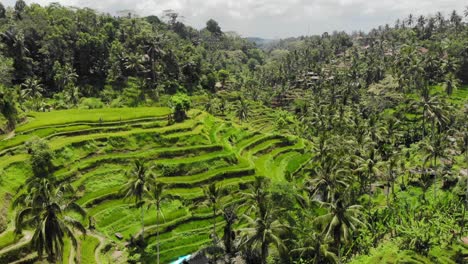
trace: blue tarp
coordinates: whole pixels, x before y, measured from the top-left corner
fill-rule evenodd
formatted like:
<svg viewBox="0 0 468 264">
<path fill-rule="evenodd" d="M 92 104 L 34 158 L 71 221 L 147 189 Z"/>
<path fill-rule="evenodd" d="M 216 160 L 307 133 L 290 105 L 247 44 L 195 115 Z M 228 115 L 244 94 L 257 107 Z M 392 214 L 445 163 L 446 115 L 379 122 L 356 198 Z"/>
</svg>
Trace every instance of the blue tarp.
<svg viewBox="0 0 468 264">
<path fill-rule="evenodd" d="M 180 257 L 175 261 L 171 262 L 171 264 L 181 264 L 184 260 L 188 260 L 191 256 L 192 255 L 188 255 Z"/>
</svg>

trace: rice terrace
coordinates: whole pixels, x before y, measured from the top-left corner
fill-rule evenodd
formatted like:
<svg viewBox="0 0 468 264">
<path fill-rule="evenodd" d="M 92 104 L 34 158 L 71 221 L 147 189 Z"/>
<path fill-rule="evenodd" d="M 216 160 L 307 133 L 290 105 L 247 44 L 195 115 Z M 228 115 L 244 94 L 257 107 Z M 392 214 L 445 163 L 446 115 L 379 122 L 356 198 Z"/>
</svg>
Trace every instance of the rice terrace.
<svg viewBox="0 0 468 264">
<path fill-rule="evenodd" d="M 87 210 L 87 218 L 79 219 L 86 223 L 91 219 L 93 228 L 88 237 L 82 239 L 79 253 L 65 243 L 64 263 L 77 255 L 86 256 L 84 263 L 107 263 L 115 251 L 123 250 L 125 241 L 141 230 L 140 210 L 134 206 L 133 201 L 123 199 L 118 190 L 127 182 L 125 173 L 135 160 L 141 160 L 157 171 L 158 181 L 167 184 L 166 194 L 173 200 L 163 204 L 161 210 L 164 217 L 160 219 L 161 259 L 163 263 L 196 250 L 202 245 L 211 243 L 207 234 L 212 227 L 213 215 L 210 208 L 196 202 L 203 199 L 204 195 L 202 187 L 215 182 L 229 193 L 218 202 L 226 205 L 240 199 L 237 194 L 258 176 L 270 174 L 278 181 L 284 180 L 284 173 L 292 174 L 308 161 L 305 152 L 305 141 L 292 136 L 275 135 L 271 131 L 264 133 L 243 128 L 238 125 L 220 120 L 202 111 L 192 110 L 188 119 L 181 123 L 168 124 L 169 108 L 144 107 L 131 109 L 65 110 L 43 113 L 31 113 L 26 124 L 16 128 L 15 137 L 1 142 L 2 198 L 7 193 L 13 193 L 29 177 L 33 175 L 24 143 L 35 137 L 45 138 L 54 154 L 53 165 L 54 175 L 58 181 L 66 181 L 76 189 L 77 203 Z M 26 231 L 22 238 L 14 237 L 12 227 L 0 236 L 3 254 L 1 260 L 6 262 L 16 260 L 20 251 L 25 259 L 37 257 L 25 249 L 32 234 Z M 145 208 L 145 239 L 150 247 L 155 247 L 156 210 Z M 223 229 L 222 217 L 217 216 L 217 232 Z M 12 197 L 4 201 L 3 207 L 7 209 Z M 113 245 L 107 252 L 99 251 L 107 245 Z"/>
<path fill-rule="evenodd" d="M 374 264 L 379 263 L 454 264 L 468 263 L 468 7 L 456 0 L 320 1 L 175 0 L 95 1 L 4 0 L 0 5 L 0 264 L 38 264 L 55 263 L 78 264 Z"/>
</svg>

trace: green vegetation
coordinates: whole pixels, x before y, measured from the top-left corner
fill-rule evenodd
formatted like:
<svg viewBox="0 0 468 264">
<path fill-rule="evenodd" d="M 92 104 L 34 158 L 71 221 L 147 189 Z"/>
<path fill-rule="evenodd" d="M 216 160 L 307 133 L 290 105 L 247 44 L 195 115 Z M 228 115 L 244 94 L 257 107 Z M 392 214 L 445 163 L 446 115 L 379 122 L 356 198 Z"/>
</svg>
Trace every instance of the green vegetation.
<svg viewBox="0 0 468 264">
<path fill-rule="evenodd" d="M 224 32 L 218 23 L 211 18 L 203 29 L 197 30 L 182 23 L 177 13 L 167 9 L 164 22 L 156 16 L 142 17 L 115 17 L 85 8 L 67 8 L 55 3 L 44 7 L 18 0 L 13 8 L 0 7 L 0 207 L 0 263 L 169 263 L 181 256 L 192 254 L 213 263 L 233 263 L 241 260 L 247 263 L 466 263 L 468 259 L 468 24 L 454 11 L 448 19 L 442 15 L 413 17 L 371 30 L 350 34 L 343 32 L 286 39 L 261 48 L 234 34 Z"/>
</svg>

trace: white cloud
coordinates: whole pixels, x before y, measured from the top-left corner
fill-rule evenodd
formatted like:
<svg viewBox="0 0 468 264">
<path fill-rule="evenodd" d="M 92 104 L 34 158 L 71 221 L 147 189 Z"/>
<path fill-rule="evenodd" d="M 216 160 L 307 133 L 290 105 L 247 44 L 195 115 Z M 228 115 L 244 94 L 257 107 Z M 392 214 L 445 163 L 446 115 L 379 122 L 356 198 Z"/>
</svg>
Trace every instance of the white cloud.
<svg viewBox="0 0 468 264">
<path fill-rule="evenodd" d="M 319 34 L 325 31 L 342 30 L 367 30 L 386 23 L 392 24 L 398 18 L 404 18 L 411 13 L 415 15 L 425 14 L 432 14 L 438 11 L 448 14 L 451 10 L 455 9 L 461 14 L 466 3 L 458 0 L 350 0 L 26 0 L 27 3 L 35 2 L 43 5 L 52 2 L 58 2 L 66 6 L 90 7 L 99 11 L 113 13 L 123 10 L 132 10 L 141 15 L 161 15 L 164 9 L 172 9 L 180 13 L 184 18 L 184 22 L 198 28 L 203 27 L 206 21 L 211 18 L 217 20 L 225 31 L 235 31 L 245 36 L 278 37 L 285 37 L 306 34 Z M 14 5 L 15 0 L 6 0 L 6 5 Z"/>
</svg>

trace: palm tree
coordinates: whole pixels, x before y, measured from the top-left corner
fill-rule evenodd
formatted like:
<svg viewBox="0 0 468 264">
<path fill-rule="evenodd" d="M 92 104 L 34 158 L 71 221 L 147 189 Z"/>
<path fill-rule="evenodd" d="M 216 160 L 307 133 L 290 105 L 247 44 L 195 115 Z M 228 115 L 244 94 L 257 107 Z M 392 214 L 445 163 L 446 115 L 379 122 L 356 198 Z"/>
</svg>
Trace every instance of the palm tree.
<svg viewBox="0 0 468 264">
<path fill-rule="evenodd" d="M 126 59 L 125 64 L 124 62 L 125 69 L 129 70 L 132 74 L 134 74 L 138 76 L 141 72 L 145 70 L 143 63 L 143 60 L 141 55 L 135 54 L 130 54 Z"/>
<path fill-rule="evenodd" d="M 452 95 L 453 91 L 457 89 L 459 85 L 459 82 L 455 75 L 451 72 L 449 72 L 445 77 L 444 87 L 446 92 L 448 96 Z"/>
<path fill-rule="evenodd" d="M 341 263 L 341 245 L 350 241 L 351 232 L 356 230 L 358 225 L 364 225 L 364 223 L 358 218 L 362 215 L 361 211 L 362 207 L 359 205 L 354 205 L 348 206 L 342 199 L 338 199 L 333 203 L 322 203 L 322 206 L 328 208 L 329 212 L 323 215 L 319 216 L 314 220 L 319 226 L 323 227 L 322 231 L 325 239 L 329 238 L 333 238 L 334 242 L 337 247 L 336 254 L 337 252 L 339 260 Z"/>
<path fill-rule="evenodd" d="M 81 94 L 79 87 L 75 86 L 70 86 L 67 88 L 66 95 L 66 99 L 72 106 L 76 106 L 78 105 Z"/>
<path fill-rule="evenodd" d="M 223 209 L 223 217 L 226 224 L 224 228 L 223 240 L 226 254 L 231 254 L 233 241 L 235 238 L 235 234 L 233 228 L 234 223 L 237 219 L 238 218 L 236 214 L 233 206 L 228 206 Z"/>
<path fill-rule="evenodd" d="M 29 186 L 27 194 L 23 197 L 22 201 L 13 205 L 16 206 L 20 204 L 24 206 L 17 214 L 15 220 L 15 233 L 21 233 L 24 228 L 31 227 L 35 229 L 32 239 L 32 245 L 41 259 L 46 252 L 49 262 L 55 263 L 57 261 L 61 262 L 63 253 L 64 242 L 63 240 L 65 236 L 71 240 L 73 247 L 77 248 L 77 241 L 74 234 L 73 229 L 78 229 L 81 233 L 86 234 L 86 230 L 80 222 L 67 215 L 68 212 L 76 212 L 85 217 L 86 213 L 75 201 L 72 195 L 75 193 L 70 185 L 62 185 L 56 188 L 45 178 L 40 181 L 36 181 Z"/>
<path fill-rule="evenodd" d="M 326 158 L 317 166 L 313 169 L 311 177 L 306 184 L 307 191 L 308 191 L 312 200 L 318 195 L 325 201 L 329 202 L 333 201 L 337 192 L 339 192 L 348 186 L 346 182 L 347 175 L 345 170 L 338 169 L 338 165 L 337 161 L 331 158 Z"/>
<path fill-rule="evenodd" d="M 285 246 L 280 237 L 281 234 L 287 232 L 288 228 L 286 225 L 280 223 L 276 218 L 278 212 L 276 212 L 269 206 L 266 204 L 260 206 L 266 209 L 263 215 L 257 215 L 257 219 L 254 219 L 249 216 L 244 214 L 243 217 L 248 223 L 250 227 L 242 229 L 244 236 L 244 241 L 241 245 L 250 248 L 260 248 L 260 253 L 261 263 L 265 264 L 268 256 L 268 251 L 269 245 L 273 243 L 279 250 L 286 250 Z"/>
<path fill-rule="evenodd" d="M 335 263 L 339 262 L 338 258 L 336 254 L 330 250 L 329 243 L 330 241 L 325 240 L 323 234 L 312 232 L 307 231 L 305 234 L 301 234 L 301 238 L 297 240 L 297 244 L 295 248 L 290 253 L 299 253 L 301 258 L 310 259 L 312 264 L 331 263 Z"/>
<path fill-rule="evenodd" d="M 22 91 L 21 89 L 21 94 L 23 98 L 33 99 L 37 99 L 41 98 L 44 91 L 39 79 L 33 78 L 29 78 L 21 85 Z"/>
<path fill-rule="evenodd" d="M 125 198 L 134 198 L 134 201 L 137 208 L 140 208 L 141 212 L 141 223 L 142 227 L 141 236 L 143 243 L 144 241 L 144 209 L 143 205 L 145 202 L 144 197 L 149 195 L 150 193 L 151 184 L 154 182 L 154 176 L 151 170 L 146 166 L 142 160 L 137 159 L 134 163 L 132 169 L 127 172 L 127 177 L 129 177 L 127 184 L 123 187 L 121 191 L 124 195 Z"/>
<path fill-rule="evenodd" d="M 236 105 L 236 109 L 235 111 L 236 115 L 240 121 L 242 121 L 248 119 L 249 115 L 249 106 L 247 102 L 245 100 L 241 99 L 240 99 Z"/>
<path fill-rule="evenodd" d="M 152 186 L 151 187 L 150 192 L 150 196 L 149 201 L 146 202 L 149 204 L 148 207 L 154 206 L 156 210 L 156 226 L 157 254 L 157 263 L 159 264 L 160 258 L 159 259 L 160 251 L 159 230 L 160 214 L 164 220 L 164 215 L 161 209 L 161 203 L 171 198 L 169 196 L 164 194 L 165 186 L 163 183 L 156 183 Z"/>
<path fill-rule="evenodd" d="M 426 151 L 426 155 L 424 158 L 424 165 L 428 162 L 432 161 L 432 166 L 435 172 L 434 177 L 434 199 L 436 198 L 437 184 L 436 185 L 437 180 L 438 168 L 437 161 L 441 158 L 447 157 L 446 151 L 446 147 L 447 139 L 444 135 L 434 135 L 429 141 L 429 139 L 422 142 L 422 148 L 425 153 Z"/>
<path fill-rule="evenodd" d="M 218 204 L 220 199 L 222 196 L 222 192 L 221 188 L 217 187 L 216 188 L 216 183 L 213 182 L 207 186 L 206 185 L 203 189 L 206 201 L 212 209 L 213 213 L 213 229 L 212 234 L 213 238 L 213 242 L 215 245 L 217 241 L 216 226 L 216 216 L 218 208 Z"/>
<path fill-rule="evenodd" d="M 387 206 L 389 206 L 389 198 L 390 190 L 393 196 L 394 194 L 394 184 L 396 179 L 397 173 L 397 168 L 398 158 L 396 155 L 392 155 L 387 162 L 388 166 L 388 168 L 387 172 L 384 177 L 387 182 L 387 189 L 386 198 Z"/>
<path fill-rule="evenodd" d="M 161 57 L 164 53 L 164 52 L 161 47 L 160 37 L 158 36 L 156 37 L 151 37 L 148 42 L 145 46 L 146 54 L 149 58 L 150 63 L 149 68 L 151 84 L 153 87 L 156 82 L 156 59 Z"/>
<path fill-rule="evenodd" d="M 71 65 L 67 63 L 63 67 L 59 64 L 54 65 L 55 74 L 54 77 L 54 81 L 56 82 L 56 86 L 61 90 L 63 90 L 70 85 L 74 85 L 78 77 L 78 76 L 75 71 Z"/>
<path fill-rule="evenodd" d="M 438 23 L 439 28 L 440 30 L 443 26 L 444 28 L 445 23 L 445 19 L 442 13 L 441 12 L 437 12 L 436 15 L 436 19 Z"/>
<path fill-rule="evenodd" d="M 408 17 L 407 21 L 407 25 L 410 27 L 413 25 L 414 19 L 413 15 L 411 13 Z"/>
<path fill-rule="evenodd" d="M 268 178 L 263 177 L 259 176 L 256 176 L 254 181 L 250 184 L 249 188 L 249 192 L 242 193 L 243 197 L 244 195 L 247 200 L 245 205 L 249 206 L 248 212 L 254 211 L 258 214 L 263 216 L 266 212 L 266 207 L 267 203 L 268 195 L 267 189 L 269 184 Z"/>
<path fill-rule="evenodd" d="M 367 159 L 358 158 L 357 160 L 358 166 L 355 171 L 359 173 L 361 173 L 359 174 L 366 177 L 362 178 L 361 186 L 363 193 L 367 187 L 370 195 L 371 189 L 371 185 L 375 180 L 376 176 L 380 175 L 382 173 L 380 172 L 378 164 L 379 162 L 375 153 L 375 149 L 371 147 L 370 151 L 369 151 Z"/>
<path fill-rule="evenodd" d="M 434 126 L 437 122 L 440 128 L 446 123 L 447 119 L 444 111 L 441 107 L 441 102 L 438 96 L 436 95 L 431 96 L 428 88 L 424 88 L 419 99 L 411 103 L 411 107 L 418 109 L 422 109 L 421 113 L 423 136 L 426 136 L 426 125 L 429 120 L 432 120 L 432 135 L 434 132 L 435 127 Z"/>
<path fill-rule="evenodd" d="M 268 246 L 273 243 L 279 250 L 287 250 L 279 236 L 279 235 L 288 230 L 287 226 L 278 222 L 277 217 L 280 212 L 274 210 L 269 200 L 269 193 L 267 189 L 269 183 L 268 178 L 257 176 L 254 181 L 250 186 L 250 191 L 242 194 L 246 197 L 246 204 L 250 207 L 242 217 L 248 222 L 249 226 L 250 227 L 242 229 L 243 234 L 241 247 L 246 247 L 250 249 L 260 248 L 260 256 L 262 264 L 266 263 L 266 259 L 268 255 Z M 253 219 L 249 215 L 253 210 L 257 218 Z"/>
</svg>

